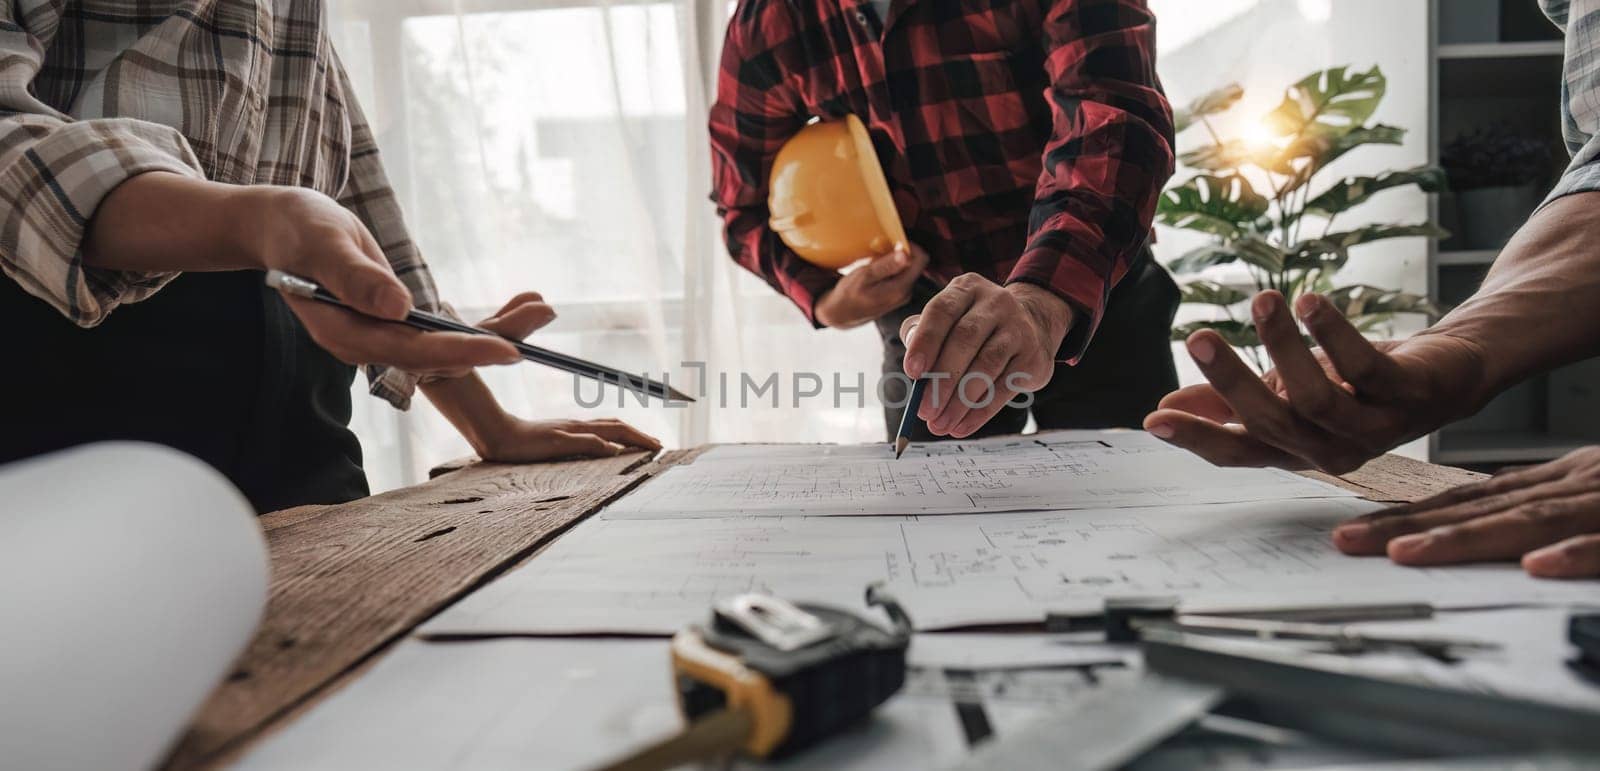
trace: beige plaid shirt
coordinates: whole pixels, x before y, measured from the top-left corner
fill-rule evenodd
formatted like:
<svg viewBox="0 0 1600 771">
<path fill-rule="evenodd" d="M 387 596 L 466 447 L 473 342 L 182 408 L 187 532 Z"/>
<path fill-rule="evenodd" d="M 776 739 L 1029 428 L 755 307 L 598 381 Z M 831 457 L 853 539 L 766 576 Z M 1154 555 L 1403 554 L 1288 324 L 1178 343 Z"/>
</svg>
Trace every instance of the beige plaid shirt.
<svg viewBox="0 0 1600 771">
<path fill-rule="evenodd" d="M 326 32 L 322 0 L 0 0 L 0 243 L 0 270 L 81 326 L 95 326 L 119 305 L 147 298 L 176 275 L 109 271 L 84 266 L 80 249 L 86 225 L 102 199 L 121 182 L 137 174 L 160 170 L 226 183 L 306 186 L 336 198 L 366 224 L 422 309 L 441 310 L 433 280 L 409 236 L 371 134 Z M 369 367 L 372 391 L 404 410 L 415 388 L 414 376 Z"/>
</svg>

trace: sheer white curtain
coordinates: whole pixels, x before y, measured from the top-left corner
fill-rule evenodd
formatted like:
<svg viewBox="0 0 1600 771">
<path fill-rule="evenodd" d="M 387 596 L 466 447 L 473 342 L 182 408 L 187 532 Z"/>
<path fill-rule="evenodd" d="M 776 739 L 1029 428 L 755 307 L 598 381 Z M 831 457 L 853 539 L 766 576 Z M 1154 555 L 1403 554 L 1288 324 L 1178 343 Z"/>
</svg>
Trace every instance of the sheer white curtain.
<svg viewBox="0 0 1600 771">
<path fill-rule="evenodd" d="M 413 231 L 447 298 L 469 320 L 488 316 L 517 291 L 542 291 L 561 316 L 533 339 L 538 344 L 635 371 L 670 372 L 674 385 L 692 393 L 701 389 L 700 369 L 682 363 L 704 361 L 709 397 L 684 410 L 641 405 L 630 396 L 620 408 L 614 389 L 599 407 L 585 408 L 599 395 L 588 383 L 575 395 L 572 377 L 527 364 L 484 371 L 505 406 L 524 417 L 623 417 L 677 447 L 709 441 L 866 441 L 882 437 L 881 415 L 873 389 L 880 360 L 871 328 L 845 333 L 813 330 L 784 298 L 734 265 L 725 254 L 712 204 L 705 118 L 729 4 L 722 0 L 329 0 L 336 43 L 372 123 Z M 404 415 L 365 395 L 358 383 L 355 420 L 375 490 L 416 482 L 430 465 L 469 452 L 465 444 L 422 398 Z M 823 394 L 795 401 L 796 372 L 816 372 L 824 380 Z M 746 374 L 757 386 L 777 375 L 777 393 L 740 388 Z M 848 389 L 864 381 L 866 393 L 833 396 L 834 377 Z M 802 376 L 799 390 L 812 391 L 814 382 Z"/>
</svg>

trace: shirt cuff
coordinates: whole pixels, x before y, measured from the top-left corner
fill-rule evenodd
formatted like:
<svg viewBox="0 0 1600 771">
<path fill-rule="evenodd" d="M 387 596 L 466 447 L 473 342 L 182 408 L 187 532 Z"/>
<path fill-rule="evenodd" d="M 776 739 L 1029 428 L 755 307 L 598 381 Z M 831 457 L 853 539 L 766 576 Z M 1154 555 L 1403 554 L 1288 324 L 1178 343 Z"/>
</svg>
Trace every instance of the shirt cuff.
<svg viewBox="0 0 1600 771">
<path fill-rule="evenodd" d="M 779 276 L 779 288 L 794 302 L 814 328 L 820 329 L 826 327 L 816 317 L 816 304 L 821 297 L 836 286 L 841 277 L 838 273 L 820 268 L 807 263 L 802 263 L 799 269 Z"/>
<path fill-rule="evenodd" d="M 19 155 L 0 176 L 0 189 L 14 196 L 7 226 L 15 235 L 14 245 L 6 256 L 15 267 L 7 272 L 26 290 L 43 299 L 80 327 L 98 326 L 119 305 L 146 299 L 176 276 L 177 272 L 136 272 L 89 267 L 83 262 L 82 244 L 95 211 L 112 191 L 129 179 L 148 172 L 168 172 L 196 179 L 206 178 L 199 162 L 183 135 L 169 127 L 131 119 L 108 119 L 62 124 Z"/>
<path fill-rule="evenodd" d="M 1072 306 L 1075 317 L 1056 354 L 1057 361 L 1075 365 L 1082 357 L 1103 318 L 1111 285 L 1110 281 L 1079 260 L 1048 246 L 1036 246 L 1027 250 L 1005 283 L 1029 283 L 1049 290 Z"/>
</svg>

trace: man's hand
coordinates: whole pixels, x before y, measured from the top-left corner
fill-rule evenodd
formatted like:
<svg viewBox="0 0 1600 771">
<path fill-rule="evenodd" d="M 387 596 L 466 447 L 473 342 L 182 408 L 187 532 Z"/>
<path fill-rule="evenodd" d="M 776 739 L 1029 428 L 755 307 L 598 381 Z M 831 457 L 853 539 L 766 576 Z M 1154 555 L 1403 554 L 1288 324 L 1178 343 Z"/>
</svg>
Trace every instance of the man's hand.
<svg viewBox="0 0 1600 771">
<path fill-rule="evenodd" d="M 1347 473 L 1391 448 L 1475 411 L 1487 397 L 1481 382 L 1485 357 L 1475 344 L 1451 335 L 1423 333 L 1401 342 L 1375 343 L 1367 340 L 1324 297 L 1305 295 L 1297 302 L 1300 318 L 1322 350 L 1309 351 L 1281 293 L 1265 292 L 1255 298 L 1252 311 L 1259 334 L 1276 367 L 1264 377 L 1257 377 L 1218 334 L 1210 330 L 1194 333 L 1187 342 L 1190 354 L 1210 383 L 1170 393 L 1143 424 L 1151 433 L 1220 465 L 1299 468 L 1316 467 L 1333 474 Z"/>
<path fill-rule="evenodd" d="M 843 276 L 834 287 L 817 300 L 814 311 L 818 321 L 827 326 L 840 329 L 852 328 L 872 321 L 903 306 L 911 299 L 913 284 L 928 266 L 929 256 L 924 250 L 912 244 L 909 252 L 898 250 L 875 259 Z"/>
<path fill-rule="evenodd" d="M 566 457 L 610 457 L 632 448 L 654 451 L 661 449 L 660 441 L 617 419 L 529 421 L 504 412 L 482 380 L 469 369 L 457 375 L 426 380 L 421 384 L 424 392 L 484 460 L 509 463 L 531 463 Z M 520 340 L 555 320 L 557 314 L 538 292 L 525 292 L 512 298 L 497 313 L 477 325 L 509 339 Z"/>
<path fill-rule="evenodd" d="M 1586 447 L 1548 464 L 1504 473 L 1488 480 L 1459 487 L 1423 501 L 1378 512 L 1346 522 L 1334 530 L 1334 542 L 1341 551 L 1354 555 L 1387 555 L 1397 563 L 1418 566 L 1519 559 L 1528 574 L 1548 578 L 1600 578 L 1600 447 Z"/>
<path fill-rule="evenodd" d="M 903 368 L 913 380 L 928 376 L 936 379 L 917 413 L 933 434 L 963 438 L 977 431 L 1017 395 L 1043 389 L 1054 373 L 1054 356 L 1073 321 L 1072 306 L 1046 289 L 1023 283 L 1003 287 L 970 272 L 957 278 L 918 314 L 904 321 L 900 336 L 908 344 Z"/>
<path fill-rule="evenodd" d="M 247 187 L 237 195 L 241 244 L 261 268 L 277 269 L 310 278 L 359 311 L 383 319 L 402 320 L 413 305 L 410 293 L 393 273 L 379 245 L 355 215 L 323 194 L 303 188 Z M 505 341 L 484 336 L 424 331 L 361 316 L 339 308 L 285 295 L 285 300 L 307 328 L 313 339 L 337 358 L 351 364 L 384 364 L 420 375 L 443 376 L 457 375 L 478 366 L 519 362 L 518 352 Z"/>
</svg>

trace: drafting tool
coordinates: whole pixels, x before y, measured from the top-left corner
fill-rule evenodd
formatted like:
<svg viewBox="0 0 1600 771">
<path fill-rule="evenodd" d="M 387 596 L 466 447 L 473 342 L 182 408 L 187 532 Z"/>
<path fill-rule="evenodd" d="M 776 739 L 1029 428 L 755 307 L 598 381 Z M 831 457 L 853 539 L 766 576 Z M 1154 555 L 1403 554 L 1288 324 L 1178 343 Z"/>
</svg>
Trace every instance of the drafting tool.
<svg viewBox="0 0 1600 771">
<path fill-rule="evenodd" d="M 740 753 L 756 758 L 782 757 L 811 746 L 858 722 L 903 687 L 912 623 L 896 601 L 874 587 L 868 588 L 867 603 L 885 609 L 896 626 L 892 633 L 850 612 L 824 606 L 795 605 L 765 595 L 749 595 L 716 605 L 710 626 L 692 626 L 673 637 L 671 652 L 681 711 L 690 724 L 682 733 L 604 767 L 605 771 L 657 771 L 696 761 Z"/>
<path fill-rule="evenodd" d="M 1108 642 L 1137 642 L 1153 630 L 1228 636 L 1248 636 L 1263 640 L 1293 640 L 1322 642 L 1331 645 L 1335 652 L 1351 654 L 1382 650 L 1406 649 L 1444 660 L 1462 653 L 1499 649 L 1498 644 L 1470 638 L 1440 635 L 1408 635 L 1358 630 L 1346 625 L 1271 618 L 1265 609 L 1257 609 L 1254 616 L 1233 616 L 1220 613 L 1180 613 L 1178 598 L 1166 597 L 1107 598 L 1101 626 Z M 1417 611 L 1418 605 L 1368 606 L 1371 614 L 1362 618 L 1360 606 L 1337 606 L 1325 609 L 1325 618 L 1341 617 L 1345 620 L 1391 620 L 1398 611 Z M 1047 618 L 1046 627 L 1048 631 L 1065 631 L 1084 628 L 1082 624 L 1052 616 Z M 1315 607 L 1284 608 L 1285 619 L 1302 618 L 1319 611 Z"/>
<path fill-rule="evenodd" d="M 1174 628 L 1136 624 L 1146 674 L 1135 681 L 1107 689 L 1023 731 L 977 749 L 960 768 L 964 771 L 1018 771 L 1047 768 L 1098 771 L 1119 768 L 1213 713 L 1234 716 L 1346 744 L 1412 757 L 1426 755 L 1462 757 L 1526 753 L 1600 753 L 1600 736 L 1593 729 L 1600 715 L 1587 710 L 1365 674 L 1350 657 L 1271 647 L 1258 642 L 1198 635 Z M 1593 767 L 1582 763 L 1558 768 Z"/>
<path fill-rule="evenodd" d="M 508 340 L 526 360 L 592 379 L 604 384 L 616 385 L 644 396 L 660 398 L 666 401 L 692 402 L 696 400 L 661 382 L 515 340 Z M 316 283 L 278 270 L 269 270 L 266 276 L 268 286 L 297 297 L 318 301 L 360 313 Z M 452 332 L 474 335 L 499 336 L 491 331 L 468 325 L 425 311 L 411 309 L 402 323 L 422 330 Z"/>
<path fill-rule="evenodd" d="M 1370 675 L 1361 671 L 1356 661 L 1344 656 L 1272 648 L 1244 641 L 1201 637 L 1173 630 L 1149 630 L 1141 644 L 1146 670 L 1160 676 L 1219 686 L 1255 714 L 1272 717 L 1272 723 L 1353 744 L 1400 752 L 1463 755 L 1478 753 L 1537 751 L 1600 752 L 1600 713 L 1584 709 Z"/>
<path fill-rule="evenodd" d="M 1568 639 L 1580 651 L 1578 656 L 1571 665 L 1593 682 L 1600 683 L 1600 613 L 1574 614 L 1569 620 Z"/>
<path fill-rule="evenodd" d="M 917 414 L 930 381 L 925 378 L 916 381 L 912 387 L 902 417 L 895 442 L 895 456 L 896 460 L 900 459 L 911 442 L 911 431 L 918 420 Z"/>
</svg>

